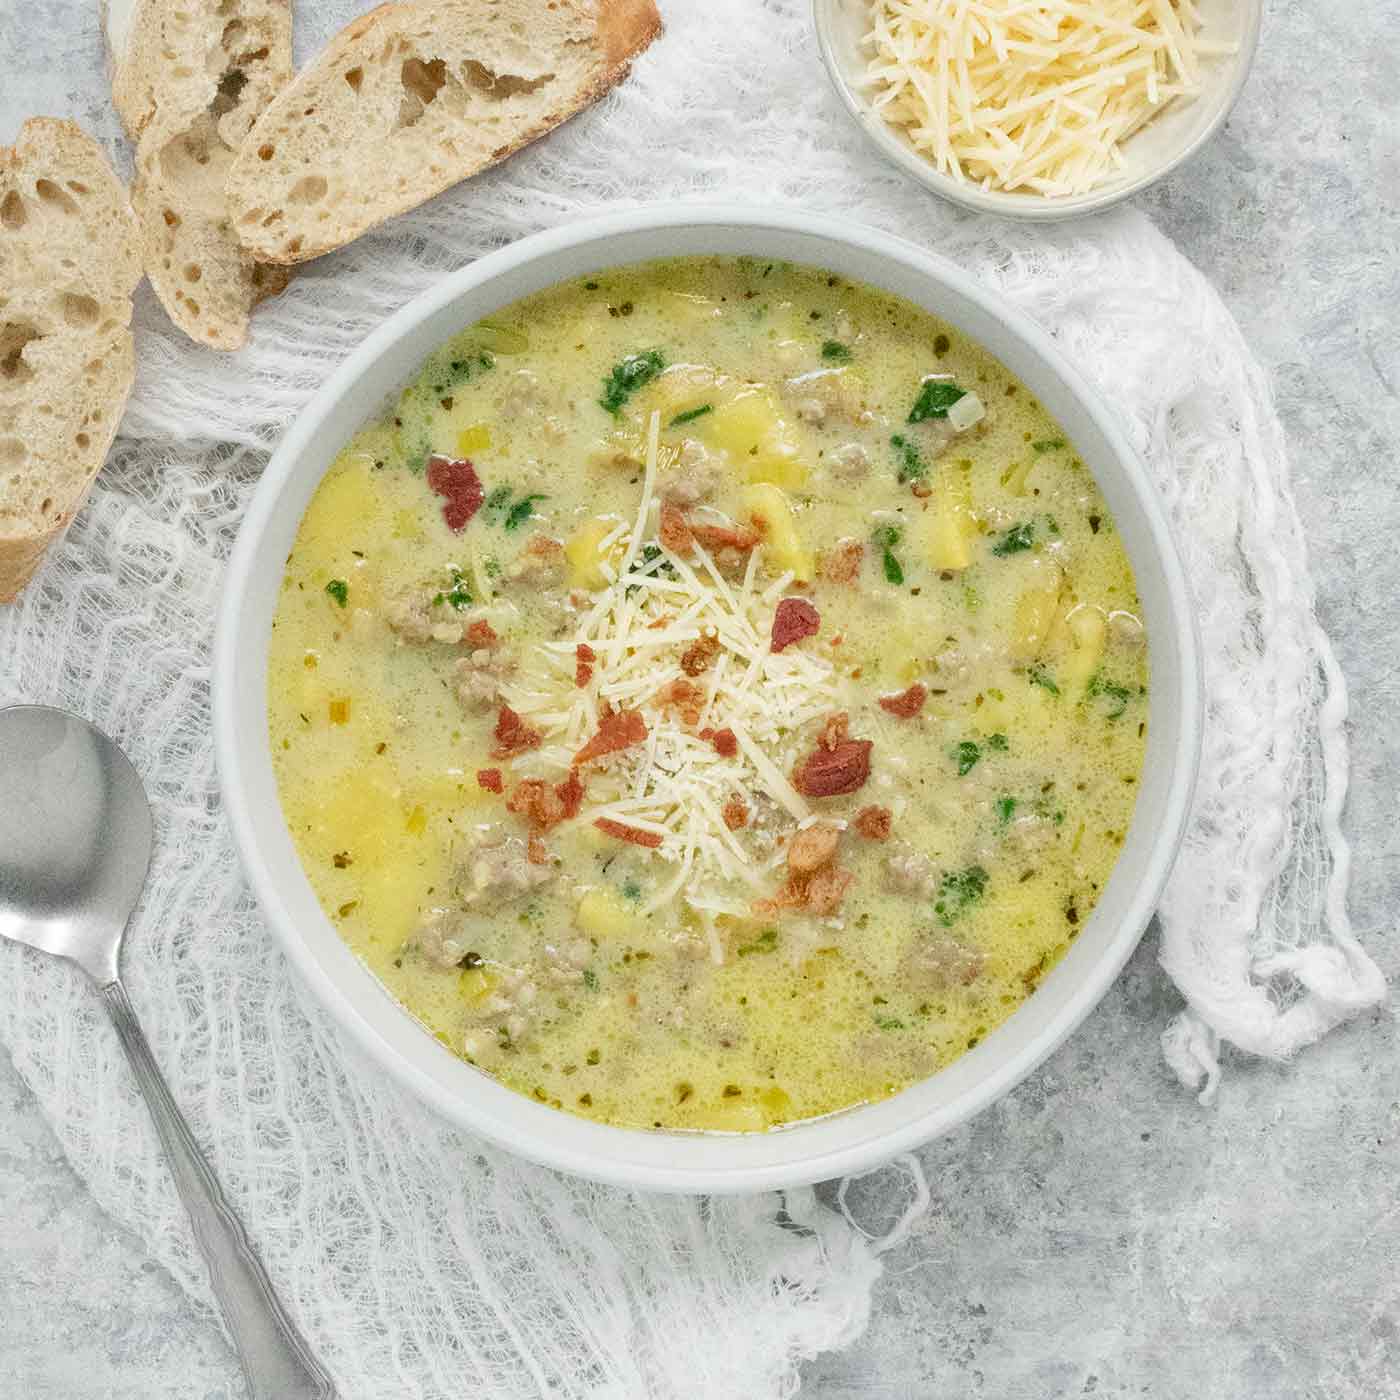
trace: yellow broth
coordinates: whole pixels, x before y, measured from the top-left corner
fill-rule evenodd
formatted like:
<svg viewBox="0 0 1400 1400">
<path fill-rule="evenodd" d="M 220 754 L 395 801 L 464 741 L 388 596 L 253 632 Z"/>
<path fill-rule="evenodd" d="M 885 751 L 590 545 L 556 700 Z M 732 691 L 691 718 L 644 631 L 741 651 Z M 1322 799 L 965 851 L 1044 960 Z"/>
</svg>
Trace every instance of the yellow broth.
<svg viewBox="0 0 1400 1400">
<path fill-rule="evenodd" d="M 541 292 L 468 329 L 432 356 L 390 415 L 349 443 L 317 489 L 289 557 L 270 647 L 268 724 L 284 813 L 310 882 L 340 934 L 401 1004 L 452 1051 L 536 1100 L 617 1125 L 755 1131 L 883 1098 L 950 1063 L 1014 1011 L 1075 937 L 1112 868 L 1132 816 L 1146 727 L 1147 655 L 1131 568 L 1094 482 L 1060 428 L 1001 365 L 951 327 L 904 301 L 812 268 L 742 259 L 683 259 L 624 268 Z M 525 780 L 558 793 L 609 698 L 642 722 L 649 739 L 578 769 L 585 795 L 577 815 L 543 825 L 511 799 Z M 797 774 L 824 747 L 869 740 L 869 772 L 856 791 L 820 797 L 793 791 Z M 688 524 L 756 533 L 754 548 L 664 548 L 659 523 L 663 500 Z M 461 529 L 450 528 L 437 458 L 471 462 L 485 500 Z M 770 624 L 783 597 L 816 609 L 818 630 L 773 653 Z M 496 758 L 502 704 L 541 737 L 533 748 Z M 731 716 L 757 752 L 723 758 L 701 733 Z M 833 852 L 815 875 L 796 871 L 798 831 L 816 828 Z M 640 821 L 660 847 L 639 846 L 595 825 L 599 813 Z M 714 815 L 730 796 L 745 805 L 745 825 L 720 831 Z M 592 676 L 578 674 L 578 638 L 597 643 Z M 908 718 L 879 704 L 901 694 L 923 702 Z M 700 694 L 670 703 L 677 679 Z"/>
</svg>

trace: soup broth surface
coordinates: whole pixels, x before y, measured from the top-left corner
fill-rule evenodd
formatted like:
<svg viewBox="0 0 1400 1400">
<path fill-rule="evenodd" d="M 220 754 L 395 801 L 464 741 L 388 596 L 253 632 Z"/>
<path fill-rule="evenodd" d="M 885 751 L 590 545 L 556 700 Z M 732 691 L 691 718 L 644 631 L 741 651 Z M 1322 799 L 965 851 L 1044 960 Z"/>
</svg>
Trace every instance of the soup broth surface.
<svg viewBox="0 0 1400 1400">
<path fill-rule="evenodd" d="M 1013 1012 L 1074 939 L 1108 878 L 1131 820 L 1146 734 L 1147 650 L 1130 564 L 1097 487 L 1061 429 L 1000 364 L 950 326 L 903 300 L 812 268 L 744 259 L 684 259 L 623 268 L 542 291 L 480 322 L 434 353 L 389 414 L 346 446 L 308 506 L 288 562 L 270 644 L 269 729 L 283 811 L 308 877 L 334 926 L 393 996 L 450 1050 L 535 1100 L 616 1125 L 757 1131 L 888 1096 L 952 1062 Z"/>
</svg>

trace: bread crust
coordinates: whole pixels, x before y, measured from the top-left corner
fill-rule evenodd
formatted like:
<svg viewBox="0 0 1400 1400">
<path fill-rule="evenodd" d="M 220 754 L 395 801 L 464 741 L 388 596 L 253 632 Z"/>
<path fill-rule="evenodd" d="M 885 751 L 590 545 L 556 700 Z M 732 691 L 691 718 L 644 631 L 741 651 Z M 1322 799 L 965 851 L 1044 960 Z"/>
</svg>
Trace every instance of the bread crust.
<svg viewBox="0 0 1400 1400">
<path fill-rule="evenodd" d="M 130 330 L 131 294 L 140 276 L 139 238 L 126 192 L 98 146 L 75 123 L 36 117 L 23 125 L 13 148 L 0 148 L 0 283 L 7 295 L 0 317 L 0 469 L 0 540 L 0 603 L 12 602 L 30 579 L 48 547 L 63 534 L 82 505 L 111 445 L 134 377 L 134 346 Z"/>
<path fill-rule="evenodd" d="M 360 206 L 338 220 L 284 234 L 266 232 L 269 225 L 285 221 L 287 209 L 271 198 L 271 177 L 260 172 L 258 151 L 276 145 L 340 78 L 388 53 L 409 27 L 433 10 L 447 16 L 453 8 L 451 0 L 434 5 L 390 0 L 349 23 L 263 113 L 239 151 L 228 181 L 229 212 L 239 239 L 262 261 L 292 266 L 345 245 L 386 220 L 410 210 L 468 178 L 499 163 L 597 101 L 626 76 L 634 58 L 662 32 L 662 22 L 653 0 L 557 0 L 551 11 L 573 23 L 589 25 L 594 59 L 585 80 L 560 95 L 550 107 L 522 118 L 506 142 L 441 171 L 417 170 L 409 187 L 400 194 L 386 194 L 374 208 Z M 315 167 L 304 166 L 297 171 L 315 177 Z M 465 131 L 471 127 L 470 116 L 458 123 Z M 471 54 L 453 57 L 470 62 Z"/>
</svg>

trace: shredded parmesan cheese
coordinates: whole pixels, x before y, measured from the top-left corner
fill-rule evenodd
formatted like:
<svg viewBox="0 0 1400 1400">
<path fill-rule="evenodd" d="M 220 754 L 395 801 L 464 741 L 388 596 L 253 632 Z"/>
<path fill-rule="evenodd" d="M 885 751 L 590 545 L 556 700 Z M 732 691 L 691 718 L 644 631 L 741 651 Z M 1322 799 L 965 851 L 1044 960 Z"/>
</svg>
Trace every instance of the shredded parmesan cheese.
<svg viewBox="0 0 1400 1400">
<path fill-rule="evenodd" d="M 1172 102 L 1199 94 L 1202 59 L 1234 51 L 1234 46 L 1200 39 L 1201 18 L 1191 0 L 873 0 L 871 28 L 865 39 L 874 108 L 944 175 L 988 189 L 1029 191 L 1056 198 L 1083 193 L 1117 174 L 1125 164 L 1120 144 Z"/>
<path fill-rule="evenodd" d="M 537 652 L 531 670 L 503 691 L 508 705 L 545 736 L 541 747 L 511 762 L 517 774 L 558 779 L 567 774 L 574 753 L 597 731 L 602 702 L 640 711 L 647 726 L 647 740 L 590 767 L 579 824 L 604 818 L 659 836 L 662 844 L 635 852 L 671 866 L 644 907 L 649 912 L 682 900 L 699 915 L 717 952 L 713 918 L 747 910 L 755 895 L 767 892 L 780 851 L 761 820 L 735 832 L 724 820 L 724 806 L 737 796 L 751 812 L 770 811 L 801 822 L 812 816 L 808 804 L 784 775 L 810 745 L 811 725 L 848 704 L 845 681 L 828 660 L 795 646 L 775 654 L 770 647 L 773 613 L 792 576 L 786 573 L 759 591 L 756 585 L 758 548 L 751 552 L 741 583 L 728 582 L 703 548 L 695 546 L 695 564 L 667 550 L 658 540 L 659 505 L 656 490 L 659 415 L 652 415 L 641 500 L 635 524 L 608 537 L 617 559 L 613 581 L 593 595 L 572 636 L 547 644 Z M 693 682 L 703 697 L 690 719 L 663 694 L 686 676 L 679 663 L 685 650 L 704 636 L 717 646 L 713 661 Z M 575 654 L 582 643 L 594 653 L 593 674 L 582 689 L 575 684 Z M 700 731 L 731 729 L 738 751 L 727 758 Z"/>
</svg>

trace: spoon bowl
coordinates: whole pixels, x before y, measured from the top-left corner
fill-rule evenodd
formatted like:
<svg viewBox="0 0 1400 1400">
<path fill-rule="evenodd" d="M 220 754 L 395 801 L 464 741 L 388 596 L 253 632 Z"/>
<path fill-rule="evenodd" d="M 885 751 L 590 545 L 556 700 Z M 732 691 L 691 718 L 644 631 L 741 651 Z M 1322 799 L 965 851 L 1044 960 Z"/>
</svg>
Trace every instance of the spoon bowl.
<svg viewBox="0 0 1400 1400">
<path fill-rule="evenodd" d="M 141 895 L 149 865 L 153 839 L 151 813 L 138 774 L 121 750 L 101 732 L 77 716 L 43 706 L 16 706 L 0 711 L 0 935 L 75 962 L 101 986 L 117 979 L 121 935 Z"/>
</svg>

